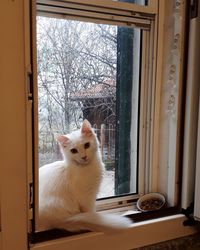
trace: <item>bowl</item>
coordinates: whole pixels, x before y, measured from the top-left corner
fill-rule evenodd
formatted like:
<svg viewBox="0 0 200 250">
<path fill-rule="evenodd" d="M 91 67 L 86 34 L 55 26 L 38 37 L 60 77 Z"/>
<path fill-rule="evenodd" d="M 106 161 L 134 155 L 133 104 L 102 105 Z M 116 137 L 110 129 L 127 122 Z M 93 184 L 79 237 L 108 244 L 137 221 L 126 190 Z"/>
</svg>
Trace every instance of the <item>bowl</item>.
<svg viewBox="0 0 200 250">
<path fill-rule="evenodd" d="M 165 205 L 166 201 L 164 195 L 163 195 L 159 193 L 149 193 L 140 197 L 137 202 L 137 207 L 140 211 L 144 212 L 151 211 L 155 211 L 160 209 Z"/>
</svg>

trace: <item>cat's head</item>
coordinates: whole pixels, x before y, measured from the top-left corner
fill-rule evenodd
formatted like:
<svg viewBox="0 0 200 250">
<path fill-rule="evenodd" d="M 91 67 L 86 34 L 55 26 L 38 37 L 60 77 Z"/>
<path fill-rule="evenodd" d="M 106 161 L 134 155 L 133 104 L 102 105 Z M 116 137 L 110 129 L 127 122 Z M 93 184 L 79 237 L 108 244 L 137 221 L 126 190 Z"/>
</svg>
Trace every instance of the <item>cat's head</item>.
<svg viewBox="0 0 200 250">
<path fill-rule="evenodd" d="M 86 165 L 91 162 L 91 161 L 96 154 L 98 150 L 98 141 L 96 136 L 88 120 L 84 120 L 81 129 L 66 135 L 60 135 L 56 138 L 59 144 L 64 157 L 68 162 L 70 161 L 78 163 L 78 165 Z"/>
</svg>

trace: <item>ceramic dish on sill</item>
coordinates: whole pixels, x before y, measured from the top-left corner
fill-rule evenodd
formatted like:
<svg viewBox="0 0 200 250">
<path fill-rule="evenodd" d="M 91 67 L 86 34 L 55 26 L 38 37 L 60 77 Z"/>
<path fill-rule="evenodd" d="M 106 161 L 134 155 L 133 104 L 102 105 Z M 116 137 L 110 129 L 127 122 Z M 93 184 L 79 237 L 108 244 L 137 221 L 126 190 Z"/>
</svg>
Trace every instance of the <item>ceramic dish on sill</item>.
<svg viewBox="0 0 200 250">
<path fill-rule="evenodd" d="M 164 195 L 163 195 L 159 193 L 149 193 L 140 197 L 137 202 L 137 207 L 140 211 L 145 212 L 151 211 L 155 211 L 160 209 L 165 205 L 166 201 Z"/>
</svg>

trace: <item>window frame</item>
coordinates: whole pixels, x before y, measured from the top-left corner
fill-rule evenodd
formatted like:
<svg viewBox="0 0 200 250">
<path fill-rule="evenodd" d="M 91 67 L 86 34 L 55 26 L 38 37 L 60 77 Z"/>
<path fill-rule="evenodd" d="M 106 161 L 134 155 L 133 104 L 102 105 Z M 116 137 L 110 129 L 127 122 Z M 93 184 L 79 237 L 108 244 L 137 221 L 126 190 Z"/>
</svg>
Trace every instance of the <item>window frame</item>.
<svg viewBox="0 0 200 250">
<path fill-rule="evenodd" d="M 2 15 L 0 15 L 1 22 L 5 36 L 1 41 L 5 51 L 2 56 L 4 60 L 2 67 L 2 86 L 6 87 L 0 92 L 3 110 L 2 111 L 2 120 L 7 122 L 2 124 L 4 131 L 12 131 L 12 133 L 2 133 L 2 141 L 18 141 L 18 146 L 10 158 L 9 152 L 10 144 L 6 143 L 0 147 L 4 149 L 1 160 L 2 164 L 1 173 L 1 219 L 0 246 L 1 250 L 18 249 L 25 250 L 29 249 L 52 250 L 62 250 L 68 247 L 72 250 L 80 246 L 89 249 L 94 245 L 100 249 L 108 247 L 112 249 L 134 248 L 152 244 L 161 241 L 170 240 L 179 237 L 187 236 L 197 231 L 192 227 L 183 227 L 184 216 L 178 215 L 146 222 L 144 223 L 137 223 L 126 232 L 120 235 L 107 237 L 100 233 L 90 233 L 86 235 L 80 235 L 34 245 L 29 245 L 27 239 L 27 234 L 28 230 L 27 221 L 29 214 L 27 203 L 29 199 L 29 192 L 27 189 L 27 142 L 30 138 L 31 134 L 25 123 L 27 117 L 25 103 L 27 104 L 27 97 L 28 93 L 27 84 L 27 75 L 30 64 L 27 59 L 28 58 L 30 45 L 29 40 L 30 35 L 29 22 L 29 11 L 30 9 L 29 2 L 25 0 L 20 0 L 14 3 L 6 2 L 1 10 Z M 12 41 L 16 42 L 14 47 L 13 45 L 7 42 Z M 6 106 L 9 107 L 9 112 L 3 108 Z M 5 24 L 9 17 L 12 21 Z M 8 74 L 12 68 L 12 74 Z M 20 199 L 17 198 L 20 192 Z M 157 47 L 161 49 L 161 44 Z M 155 231 L 160 233 L 155 235 Z M 13 118 L 17 115 L 17 119 Z"/>
<path fill-rule="evenodd" d="M 163 20 L 159 14 L 158 16 L 158 2 L 151 6 L 152 2 L 150 1 L 150 6 L 141 6 L 136 4 L 120 2 L 114 3 L 109 3 L 107 13 L 111 12 L 113 16 L 111 21 L 106 20 L 106 23 L 110 23 L 113 24 L 113 20 L 117 20 L 117 24 L 131 26 L 130 22 L 126 22 L 125 18 L 122 24 L 120 20 L 118 20 L 115 15 L 120 15 L 118 11 L 123 6 L 124 15 L 129 19 L 132 14 L 132 18 L 138 22 L 146 16 L 150 23 L 150 26 L 144 26 L 143 29 L 144 37 L 142 47 L 143 52 L 142 57 L 142 62 L 141 66 L 143 73 L 141 79 L 141 90 L 140 107 L 141 105 L 139 128 L 139 170 L 138 175 L 139 182 L 138 195 L 127 195 L 127 202 L 123 202 L 125 208 L 130 201 L 130 196 L 132 199 L 132 203 L 140 196 L 145 193 L 158 191 L 158 181 L 159 175 L 158 171 L 159 159 L 159 144 L 160 108 L 160 94 L 162 82 L 162 60 L 159 54 L 163 49 L 157 41 L 158 31 L 162 35 L 162 31 L 158 24 Z M 70 9 L 70 14 L 66 16 L 69 19 L 76 19 L 86 21 L 91 20 L 87 15 L 92 15 L 92 22 L 102 23 L 102 17 L 97 15 L 100 19 L 96 19 L 94 10 L 102 12 L 102 6 L 107 6 L 106 0 L 91 5 L 87 0 L 83 2 L 79 0 L 72 2 L 66 0 L 60 5 L 66 4 Z M 57 7 L 53 6 L 58 4 L 58 2 L 51 0 L 38 0 L 39 6 L 36 7 L 37 11 L 42 11 L 43 15 L 48 16 L 48 12 L 50 11 L 50 15 L 54 14 L 59 18 Z M 173 153 L 176 158 L 174 168 L 175 166 L 174 181 L 178 178 L 178 170 L 177 172 L 178 160 L 179 142 L 177 142 L 178 151 Z M 35 172 L 34 179 L 37 183 L 38 178 L 37 167 L 38 155 L 35 150 Z M 174 200 L 177 199 L 177 187 L 175 183 L 170 188 L 169 192 L 174 193 Z M 112 209 L 117 200 L 119 206 L 121 202 L 119 197 L 111 198 L 110 207 Z M 35 131 L 38 131 L 37 126 L 37 103 L 34 108 L 35 112 L 34 118 L 35 120 L 34 125 Z M 33 195 L 35 204 L 38 204 L 37 191 L 37 186 Z M 86 17 L 83 10 L 81 11 L 79 16 L 79 10 L 76 10 L 78 2 L 82 9 L 86 9 Z M 33 96 L 37 99 L 37 88 L 35 84 Z M 44 5 L 45 2 L 53 4 L 49 8 Z M 37 145 L 37 132 L 35 132 L 35 145 Z M 161 9 L 164 4 L 161 0 L 159 3 Z M 36 207 L 35 210 L 36 219 L 38 211 Z M 98 207 L 101 207 L 105 199 L 103 200 Z M 153 5 L 154 11 L 154 15 L 151 11 Z M 61 8 L 64 14 L 68 13 Z M 157 64 L 157 59 L 159 59 L 160 64 Z M 144 29 L 150 29 L 150 33 Z M 174 129 L 173 133 L 178 133 Z M 180 100 L 179 100 L 179 107 L 181 102 Z M 179 116 L 180 114 L 180 106 L 179 108 Z M 47 8 L 47 13 L 44 9 Z M 152 19 L 153 15 L 156 18 Z M 178 89 L 181 93 L 181 88 Z M 175 189 L 172 188 L 175 184 Z M 149 8 L 151 13 L 149 15 Z M 87 8 L 83 5 L 86 4 Z M 135 12 L 135 8 L 138 10 Z M 36 82 L 36 77 L 34 81 Z"/>
<path fill-rule="evenodd" d="M 155 0 L 153 5 L 150 0 L 150 5 L 146 6 L 142 6 L 131 3 L 118 2 L 119 6 L 114 3 L 109 3 L 107 12 L 115 13 L 112 15 L 119 15 L 123 14 L 119 10 L 123 5 L 124 16 L 126 15 L 128 19 L 132 18 L 135 22 L 135 16 L 139 16 L 139 21 L 146 17 L 149 23 L 148 28 L 142 26 L 145 39 L 144 38 L 141 45 L 143 49 L 141 66 L 144 73 L 141 82 L 141 87 L 142 97 L 139 104 L 143 107 L 140 113 L 144 114 L 144 116 L 140 116 L 139 127 L 139 136 L 138 140 L 142 139 L 140 144 L 139 142 L 139 151 L 138 160 L 140 165 L 138 168 L 138 184 L 138 194 L 133 194 L 123 195 L 120 197 L 116 197 L 108 198 L 109 202 L 105 201 L 106 197 L 96 203 L 98 207 L 103 209 L 107 208 L 121 207 L 121 199 L 123 204 L 124 210 L 127 210 L 127 204 L 133 203 L 141 195 L 145 193 L 144 187 L 145 179 L 144 175 L 145 169 L 145 165 L 149 165 L 149 161 L 143 162 L 145 155 L 148 151 L 145 147 L 147 139 L 146 134 L 150 135 L 150 131 L 147 131 L 147 127 L 152 131 L 150 119 L 154 119 L 152 113 L 148 118 L 149 125 L 146 126 L 146 118 L 147 110 L 147 106 L 153 106 L 152 96 L 153 92 L 148 92 L 144 89 L 147 81 L 150 89 L 151 79 L 155 87 L 155 80 L 153 76 L 148 75 L 150 71 L 154 71 L 156 66 L 156 60 L 150 59 L 156 56 L 156 44 L 157 28 L 155 28 L 157 18 L 156 14 L 158 10 L 158 4 L 155 4 Z M 65 17 L 72 19 L 78 18 L 78 20 L 97 22 L 97 23 L 102 22 L 102 19 L 92 19 L 95 17 L 94 10 L 98 11 L 98 10 L 102 11 L 102 6 L 104 6 L 103 10 L 105 13 L 105 5 L 107 5 L 107 1 L 101 1 L 95 4 L 88 1 L 83 1 L 83 6 L 79 4 L 84 11 L 85 7 L 84 4 L 88 5 L 86 11 L 91 10 L 91 18 L 82 18 L 78 15 L 80 10 L 76 11 L 77 5 L 68 1 L 64 1 L 64 3 L 58 3 L 62 6 L 65 5 L 74 10 L 73 16 L 70 15 Z M 54 6 L 58 2 L 51 0 L 39 0 L 34 2 L 40 4 L 35 6 L 35 16 L 36 12 L 45 16 L 49 16 L 48 11 L 50 11 L 50 17 L 55 17 L 53 12 L 55 9 L 57 19 L 64 16 L 62 15 L 58 15 L 58 10 Z M 34 112 L 36 115 L 33 114 L 34 118 L 34 137 L 36 148 L 34 156 L 35 162 L 35 169 L 34 179 L 37 184 L 38 176 L 37 170 L 38 160 L 38 151 L 37 147 L 38 143 L 38 137 L 37 133 L 38 129 L 37 106 L 37 101 L 34 101 Z M 35 69 L 33 82 L 37 82 L 36 66 L 36 50 L 34 53 L 34 59 Z M 37 199 L 38 188 L 36 184 L 34 198 L 35 204 L 38 204 L 38 197 Z M 121 23 L 118 19 L 117 24 L 129 27 L 131 24 L 124 19 L 124 23 Z M 37 100 L 37 87 L 34 83 L 33 95 L 35 100 Z M 146 105 L 142 102 L 148 97 L 150 105 Z M 45 1 L 47 4 L 52 3 L 50 9 L 44 5 Z M 148 65 L 147 59 L 152 60 L 151 68 Z M 36 24 L 33 19 L 34 33 L 36 33 Z M 113 24 L 113 21 L 107 19 L 106 23 Z M 35 213 L 37 216 L 37 208 L 35 208 Z M 105 207 L 103 208 L 103 203 L 106 203 Z M 75 3 L 82 2 L 82 1 L 75 1 Z M 152 50 L 152 54 L 148 53 Z M 81 12 L 83 16 L 85 15 Z M 110 206 L 107 205 L 110 203 Z M 147 173 L 146 178 L 147 180 Z"/>
</svg>

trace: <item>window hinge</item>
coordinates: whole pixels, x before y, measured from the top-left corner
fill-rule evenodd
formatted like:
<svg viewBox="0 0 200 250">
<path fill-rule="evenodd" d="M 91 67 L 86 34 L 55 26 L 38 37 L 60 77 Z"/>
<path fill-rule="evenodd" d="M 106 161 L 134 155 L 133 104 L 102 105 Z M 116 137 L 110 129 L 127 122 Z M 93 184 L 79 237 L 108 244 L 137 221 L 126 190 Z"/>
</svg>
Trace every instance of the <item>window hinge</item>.
<svg viewBox="0 0 200 250">
<path fill-rule="evenodd" d="M 26 71 L 27 77 L 27 93 L 28 101 L 32 101 L 33 100 L 33 96 L 32 83 L 32 67 L 30 63 L 27 67 Z"/>
<path fill-rule="evenodd" d="M 190 3 L 190 16 L 192 18 L 190 19 L 195 18 L 198 16 L 198 4 L 199 0 L 191 0 Z"/>
<path fill-rule="evenodd" d="M 31 220 L 32 222 L 33 218 L 33 183 L 29 183 L 29 220 Z"/>
<path fill-rule="evenodd" d="M 28 211 L 28 233 L 27 238 L 29 247 L 30 249 L 30 245 L 33 241 L 34 234 L 33 231 L 34 233 L 34 228 L 33 223 L 34 223 L 33 206 L 34 206 L 33 201 L 34 201 L 33 194 L 33 182 L 30 182 L 29 185 L 29 194 Z"/>
<path fill-rule="evenodd" d="M 28 238 L 28 244 L 29 248 L 28 249 L 32 248 L 31 247 L 31 244 L 34 240 L 34 234 L 32 233 L 28 233 L 27 240 Z"/>
</svg>

